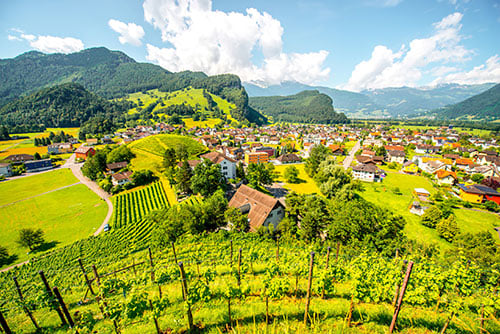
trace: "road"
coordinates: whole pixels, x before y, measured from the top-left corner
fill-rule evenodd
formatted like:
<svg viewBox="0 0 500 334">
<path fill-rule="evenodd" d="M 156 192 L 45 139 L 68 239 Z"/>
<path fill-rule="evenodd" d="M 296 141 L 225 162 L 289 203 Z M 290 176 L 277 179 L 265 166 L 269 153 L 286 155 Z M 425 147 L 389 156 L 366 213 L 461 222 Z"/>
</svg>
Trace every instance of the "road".
<svg viewBox="0 0 500 334">
<path fill-rule="evenodd" d="M 344 159 L 343 164 L 344 169 L 347 170 L 350 166 L 353 160 L 354 160 L 355 154 L 360 148 L 360 141 L 358 140 L 349 153 L 349 155 Z"/>
<path fill-rule="evenodd" d="M 75 176 L 81 183 L 85 185 L 107 203 L 108 207 L 108 211 L 106 216 L 104 220 L 97 230 L 95 231 L 93 235 L 96 236 L 102 232 L 106 224 L 108 224 L 113 212 L 113 205 L 109 199 L 110 195 L 99 187 L 98 184 L 84 176 L 81 171 L 82 163 L 75 163 L 75 154 L 73 154 L 66 162 L 61 168 L 69 168 Z"/>
</svg>

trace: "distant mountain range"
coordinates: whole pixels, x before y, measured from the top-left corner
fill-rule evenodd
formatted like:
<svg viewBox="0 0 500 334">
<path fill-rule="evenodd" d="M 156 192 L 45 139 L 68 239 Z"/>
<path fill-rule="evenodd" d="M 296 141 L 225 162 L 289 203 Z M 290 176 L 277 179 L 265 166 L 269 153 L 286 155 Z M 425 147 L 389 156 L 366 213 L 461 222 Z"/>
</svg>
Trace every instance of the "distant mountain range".
<svg viewBox="0 0 500 334">
<path fill-rule="evenodd" d="M 231 115 L 236 119 L 241 121 L 246 120 L 260 124 L 265 123 L 265 118 L 257 112 L 248 106 L 248 96 L 238 76 L 230 74 L 208 76 L 204 73 L 187 71 L 176 73 L 170 72 L 157 65 L 146 63 L 139 63 L 120 51 L 111 51 L 103 47 L 86 49 L 77 53 L 67 54 L 45 54 L 34 51 L 28 52 L 11 59 L 0 59 L 0 107 L 16 99 L 36 92 L 42 89 L 66 83 L 76 83 L 82 85 L 86 90 L 108 99 L 122 97 L 127 94 L 156 88 L 162 91 L 174 91 L 191 86 L 195 88 L 202 88 L 231 102 L 237 106 L 231 110 Z"/>
<path fill-rule="evenodd" d="M 331 97 L 336 111 L 345 113 L 349 118 L 373 118 L 406 117 L 460 102 L 475 95 L 482 93 L 495 85 L 494 83 L 475 85 L 444 84 L 433 87 L 412 88 L 407 87 L 366 90 L 359 93 L 319 86 L 310 86 L 294 82 L 285 82 L 280 85 L 275 85 L 264 88 L 247 83 L 243 84 L 250 97 L 263 96 L 283 96 L 295 94 L 305 90 L 316 90 Z"/>
<path fill-rule="evenodd" d="M 451 105 L 444 107 L 422 114 L 421 116 L 439 119 L 466 120 L 471 121 L 481 120 L 484 121 L 495 121 L 500 120 L 500 83 L 481 93 L 456 104 Z"/>
<path fill-rule="evenodd" d="M 274 122 L 281 122 L 320 123 L 326 124 L 347 123 L 348 119 L 344 114 L 335 112 L 332 104 L 332 100 L 328 95 L 320 93 L 315 89 L 310 91 L 303 91 L 297 94 L 286 96 L 277 96 L 251 97 L 249 102 L 250 106 L 262 112 L 267 116 L 272 116 Z"/>
</svg>

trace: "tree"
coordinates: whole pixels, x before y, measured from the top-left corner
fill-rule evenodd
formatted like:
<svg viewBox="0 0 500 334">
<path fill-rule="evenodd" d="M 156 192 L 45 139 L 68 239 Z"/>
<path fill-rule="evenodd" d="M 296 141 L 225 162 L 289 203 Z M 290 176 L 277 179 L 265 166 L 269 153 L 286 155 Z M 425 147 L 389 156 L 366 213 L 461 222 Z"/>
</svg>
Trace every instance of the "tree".
<svg viewBox="0 0 500 334">
<path fill-rule="evenodd" d="M 131 151 L 129 147 L 125 145 L 121 145 L 111 150 L 107 155 L 106 159 L 107 163 L 121 162 L 124 161 L 130 162 L 135 156 L 135 154 Z"/>
<path fill-rule="evenodd" d="M 329 215 L 326 203 L 324 199 L 319 196 L 311 196 L 306 198 L 304 205 L 305 209 L 301 217 L 300 224 L 300 229 L 297 231 L 300 237 L 307 242 L 313 242 L 319 240 L 321 232 L 326 228 L 329 219 Z"/>
<path fill-rule="evenodd" d="M 157 180 L 157 178 L 151 170 L 140 170 L 134 172 L 131 177 L 132 181 L 135 187 L 136 186 L 145 185 Z"/>
<path fill-rule="evenodd" d="M 180 192 L 185 194 L 189 194 L 191 191 L 191 178 L 193 174 L 191 169 L 187 161 L 188 160 L 183 160 L 181 164 L 180 168 L 176 175 L 176 178 L 177 186 Z"/>
<path fill-rule="evenodd" d="M 108 192 L 110 192 L 113 186 L 111 181 L 107 178 L 105 178 L 99 182 L 99 187 L 105 191 Z"/>
<path fill-rule="evenodd" d="M 8 263 L 9 261 L 9 255 L 8 251 L 6 247 L 0 246 L 0 266 L 2 266 Z"/>
<path fill-rule="evenodd" d="M 163 167 L 167 169 L 170 168 L 174 168 L 177 164 L 177 157 L 175 149 L 171 148 L 167 148 L 163 156 Z"/>
<path fill-rule="evenodd" d="M 315 176 L 318 170 L 320 163 L 326 159 L 326 158 L 332 154 L 330 149 L 322 145 L 316 145 L 311 148 L 310 152 L 309 157 L 306 161 L 305 166 L 306 173 L 311 177 Z"/>
<path fill-rule="evenodd" d="M 260 164 L 250 163 L 247 168 L 247 178 L 251 187 L 256 188 L 261 187 L 265 185 L 271 185 L 274 181 L 275 177 L 276 177 L 274 169 L 274 165 L 270 164 Z"/>
<path fill-rule="evenodd" d="M 244 167 L 242 162 L 241 161 L 237 164 L 236 169 L 236 176 L 237 178 L 244 179 L 245 177 L 245 172 Z"/>
<path fill-rule="evenodd" d="M 19 237 L 17 241 L 17 242 L 20 246 L 29 248 L 30 251 L 32 251 L 37 247 L 44 243 L 45 242 L 44 235 L 43 231 L 40 229 L 36 229 L 24 228 L 19 231 Z"/>
<path fill-rule="evenodd" d="M 300 179 L 298 178 L 299 172 L 299 170 L 294 166 L 288 166 L 285 170 L 284 175 L 286 182 L 291 183 L 298 183 Z"/>
<path fill-rule="evenodd" d="M 438 235 L 444 239 L 450 242 L 452 242 L 456 235 L 458 234 L 459 230 L 458 226 L 456 222 L 455 217 L 454 215 L 450 215 L 447 219 L 442 219 L 438 224 L 437 222 L 436 228 Z"/>
<path fill-rule="evenodd" d="M 496 189 L 500 188 L 500 183 L 494 179 L 490 177 L 483 179 L 481 183 L 481 184 L 485 185 L 495 190 L 498 190 Z"/>
<path fill-rule="evenodd" d="M 359 191 L 362 190 L 361 184 L 357 181 L 353 180 L 351 173 L 336 165 L 334 158 L 328 158 L 321 163 L 315 176 L 314 179 L 318 185 L 322 193 L 328 198 L 334 198 L 341 192 L 343 192 L 345 197 L 353 197 L 355 191 Z M 348 189 L 350 193 L 347 193 Z"/>
<path fill-rule="evenodd" d="M 40 160 L 41 158 L 40 154 L 37 152 L 35 152 L 34 156 L 34 160 Z"/>
<path fill-rule="evenodd" d="M 240 209 L 233 207 L 229 207 L 224 214 L 226 222 L 231 228 L 231 230 L 241 232 L 246 232 L 248 231 L 250 227 L 249 222 L 247 216 L 241 213 Z"/>
<path fill-rule="evenodd" d="M 388 153 L 387 152 L 384 146 L 379 146 L 375 148 L 375 153 L 378 157 L 379 156 L 386 157 L 384 156 Z"/>
<path fill-rule="evenodd" d="M 225 189 L 225 181 L 220 170 L 220 166 L 207 159 L 205 159 L 195 167 L 193 175 L 191 179 L 191 188 L 194 193 L 198 193 L 203 196 L 207 196 L 213 193 L 219 189 Z"/>
<path fill-rule="evenodd" d="M 103 150 L 98 150 L 95 155 L 88 158 L 83 165 L 81 170 L 83 174 L 92 180 L 96 180 L 102 176 L 102 172 L 106 169 L 106 152 Z"/>
<path fill-rule="evenodd" d="M 422 223 L 423 225 L 431 228 L 435 228 L 438 223 L 442 218 L 442 211 L 436 206 L 431 206 L 431 207 L 427 209 L 420 219 L 422 219 Z"/>
<path fill-rule="evenodd" d="M 483 181 L 484 177 L 482 174 L 476 173 L 471 176 L 471 180 L 476 183 L 481 183 Z"/>
</svg>

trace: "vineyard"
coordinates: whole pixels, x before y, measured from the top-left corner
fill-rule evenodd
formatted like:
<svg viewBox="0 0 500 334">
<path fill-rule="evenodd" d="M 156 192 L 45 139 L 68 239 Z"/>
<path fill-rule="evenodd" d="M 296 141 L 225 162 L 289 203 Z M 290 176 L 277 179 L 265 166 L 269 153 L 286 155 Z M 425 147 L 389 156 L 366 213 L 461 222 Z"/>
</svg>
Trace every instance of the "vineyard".
<svg viewBox="0 0 500 334">
<path fill-rule="evenodd" d="M 304 331 L 314 333 L 360 332 L 388 333 L 390 327 L 401 333 L 447 332 L 452 333 L 500 333 L 500 298 L 498 294 L 500 273 L 490 268 L 482 268 L 463 259 L 447 264 L 437 264 L 425 258 L 385 258 L 366 253 L 351 254 L 321 246 L 286 244 L 252 234 L 236 234 L 223 231 L 203 236 L 185 236 L 166 249 L 147 249 L 149 237 L 128 238 L 128 234 L 139 233 L 141 227 L 130 224 L 103 237 L 91 238 L 63 249 L 58 253 L 0 276 L 0 311 L 12 332 L 35 332 L 37 326 L 49 332 L 66 333 L 69 326 L 80 333 L 153 333 L 195 331 L 218 333 L 227 331 L 261 333 L 271 331 L 275 333 Z M 133 243 L 137 243 L 136 248 L 129 248 Z M 46 285 L 39 270 L 47 280 Z"/>
<path fill-rule="evenodd" d="M 140 190 L 118 195 L 113 198 L 113 205 L 115 209 L 112 221 L 113 227 L 120 228 L 139 221 L 149 213 L 149 212 L 170 206 L 168 200 L 161 182 L 155 182 L 155 183 Z"/>
</svg>

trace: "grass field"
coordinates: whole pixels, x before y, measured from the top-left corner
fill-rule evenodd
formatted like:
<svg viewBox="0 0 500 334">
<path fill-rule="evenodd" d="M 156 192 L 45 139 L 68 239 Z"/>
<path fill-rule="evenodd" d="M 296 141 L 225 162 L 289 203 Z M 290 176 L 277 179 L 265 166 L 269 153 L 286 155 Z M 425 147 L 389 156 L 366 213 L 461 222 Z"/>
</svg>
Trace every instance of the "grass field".
<svg viewBox="0 0 500 334">
<path fill-rule="evenodd" d="M 2 202 L 4 206 L 0 207 L 0 219 L 2 230 L 0 237 L 0 245 L 7 247 L 9 254 L 17 255 L 16 263 L 28 259 L 27 249 L 19 247 L 16 242 L 20 228 L 40 228 L 45 232 L 45 241 L 53 246 L 63 246 L 90 235 L 99 227 L 107 212 L 107 206 L 99 197 L 84 185 L 79 184 L 23 200 L 25 198 L 57 188 L 64 183 L 72 184 L 78 182 L 77 178 L 70 179 L 65 175 L 54 174 L 52 172 L 6 182 L 1 184 L 3 188 L 0 192 L 2 196 Z M 5 189 L 15 197 L 10 196 L 10 201 L 3 196 Z M 19 192 L 9 191 L 9 184 L 16 188 Z M 52 182 L 48 182 L 48 174 L 52 178 Z M 17 200 L 18 202 L 11 204 L 5 202 L 11 203 Z M 61 182 L 62 178 L 67 182 Z M 29 182 L 24 181 L 29 178 Z M 30 187 L 29 191 L 26 187 Z"/>
<path fill-rule="evenodd" d="M 312 193 L 320 194 L 320 191 L 313 179 L 308 176 L 304 168 L 304 164 L 293 164 L 299 171 L 299 177 L 303 182 L 296 184 L 292 184 L 285 182 L 284 177 L 284 172 L 287 167 L 292 165 L 283 164 L 285 165 L 275 165 L 275 170 L 280 173 L 280 178 L 276 181 L 280 182 L 284 182 L 284 187 L 292 191 L 294 191 L 300 194 L 314 194 Z"/>
<path fill-rule="evenodd" d="M 198 155 L 206 150 L 206 147 L 202 144 L 189 137 L 169 134 L 159 134 L 161 135 L 150 136 L 130 143 L 129 146 L 134 152 L 137 151 L 149 153 L 162 158 L 164 153 L 167 148 L 177 148 L 183 146 L 185 147 L 189 155 L 189 159 L 197 158 Z"/>
<path fill-rule="evenodd" d="M 0 182 L 0 206 L 33 196 L 72 184 L 79 182 L 69 169 L 58 169 L 53 171 L 43 173 L 8 181 Z"/>
<path fill-rule="evenodd" d="M 187 128 L 200 127 L 204 127 L 202 128 L 209 127 L 213 127 L 218 124 L 222 122 L 222 120 L 221 119 L 213 118 L 208 118 L 207 120 L 203 121 L 195 121 L 191 118 L 185 118 L 183 120 Z"/>
</svg>

